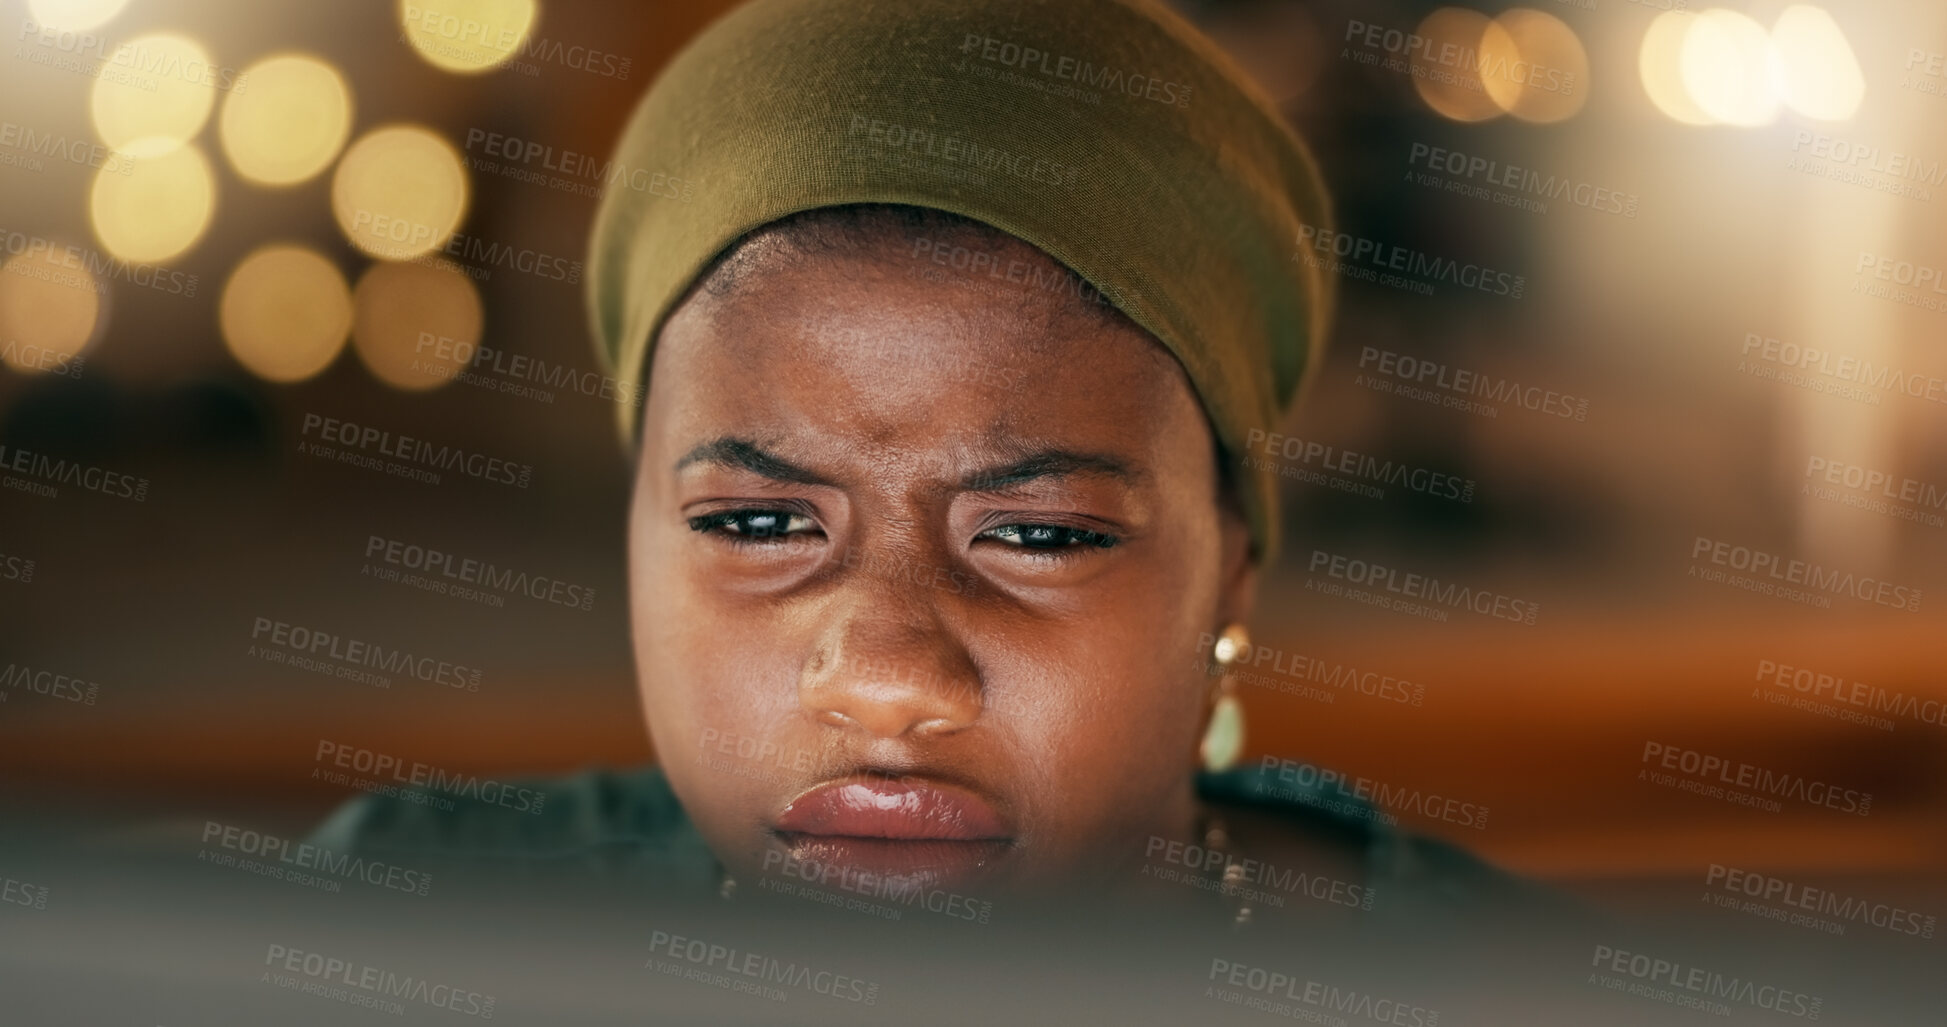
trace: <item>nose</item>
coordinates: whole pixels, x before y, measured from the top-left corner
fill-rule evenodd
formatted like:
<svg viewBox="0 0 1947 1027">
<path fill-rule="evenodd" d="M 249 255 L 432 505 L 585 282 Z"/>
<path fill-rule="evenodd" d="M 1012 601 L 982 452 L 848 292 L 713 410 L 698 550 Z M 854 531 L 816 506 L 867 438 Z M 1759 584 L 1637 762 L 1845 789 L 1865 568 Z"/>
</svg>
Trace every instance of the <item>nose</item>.
<svg viewBox="0 0 1947 1027">
<path fill-rule="evenodd" d="M 869 585 L 829 622 L 800 674 L 800 706 L 825 725 L 859 730 L 878 738 L 945 735 L 975 723 L 983 707 L 982 684 L 970 655 L 927 602 L 900 595 L 900 588 L 880 582 Z"/>
</svg>

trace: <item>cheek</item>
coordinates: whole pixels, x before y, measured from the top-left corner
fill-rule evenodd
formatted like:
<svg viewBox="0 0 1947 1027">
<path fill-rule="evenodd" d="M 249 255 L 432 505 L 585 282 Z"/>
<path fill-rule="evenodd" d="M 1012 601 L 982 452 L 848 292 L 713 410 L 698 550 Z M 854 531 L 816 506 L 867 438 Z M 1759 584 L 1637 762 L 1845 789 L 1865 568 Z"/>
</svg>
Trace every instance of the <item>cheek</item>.
<svg viewBox="0 0 1947 1027">
<path fill-rule="evenodd" d="M 666 711 L 692 720 L 732 717 L 747 724 L 761 724 L 794 707 L 801 641 L 792 622 L 768 617 L 764 608 L 722 593 L 706 572 L 684 559 L 685 547 L 694 545 L 693 533 L 680 526 L 638 532 L 631 554 L 631 620 L 641 691 L 652 718 Z"/>
<path fill-rule="evenodd" d="M 690 580 L 676 554 L 685 540 L 666 526 L 643 527 L 633 526 L 630 551 L 631 621 L 639 690 L 657 758 L 685 806 L 700 822 L 743 808 L 775 697 L 766 695 L 758 683 L 767 680 L 759 654 L 743 650 L 757 634 L 710 610 L 708 591 Z"/>
<path fill-rule="evenodd" d="M 1129 632 L 1098 633 L 1079 648 L 1052 643 L 1041 648 L 1040 659 L 1067 648 L 1059 664 L 1041 663 L 1014 680 L 1040 682 L 1034 687 L 997 694 L 1000 721 L 1016 746 L 1021 774 L 1015 785 L 1037 813 L 1045 844 L 1065 850 L 1081 850 L 1123 837 L 1164 810 L 1169 799 L 1189 781 L 1207 686 L 1189 659 L 1172 656 L 1180 625 L 1150 621 Z M 1191 653 L 1198 633 L 1192 629 L 1182 643 L 1183 653 Z"/>
<path fill-rule="evenodd" d="M 1154 557 L 1132 571 L 1132 581 L 1114 587 L 1114 601 L 1064 626 L 1057 637 L 1034 639 L 1025 647 L 1023 680 L 1041 682 L 1032 692 L 1046 697 L 1011 720 L 1040 795 L 1035 798 L 1051 813 L 1050 829 L 1076 848 L 1090 845 L 1089 834 L 1118 838 L 1164 810 L 1169 800 L 1187 786 L 1195 770 L 1196 746 L 1214 682 L 1205 675 L 1198 640 L 1213 629 L 1217 582 L 1214 514 L 1209 525 L 1187 525 L 1147 551 Z"/>
</svg>

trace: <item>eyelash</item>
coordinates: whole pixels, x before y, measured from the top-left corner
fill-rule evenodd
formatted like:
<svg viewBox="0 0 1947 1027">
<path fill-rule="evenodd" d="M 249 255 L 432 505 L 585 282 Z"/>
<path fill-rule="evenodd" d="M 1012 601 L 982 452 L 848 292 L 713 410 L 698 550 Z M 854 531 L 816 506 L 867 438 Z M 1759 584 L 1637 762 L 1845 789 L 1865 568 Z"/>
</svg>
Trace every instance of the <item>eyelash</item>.
<svg viewBox="0 0 1947 1027">
<path fill-rule="evenodd" d="M 1075 555 L 1074 551 L 1087 547 L 1105 549 L 1113 547 L 1120 540 L 1115 536 L 1091 530 L 1061 525 L 1038 523 L 1013 523 L 994 527 L 980 533 L 975 537 L 999 540 L 1015 539 L 1007 544 L 1033 554 L 1038 558 L 1066 558 Z M 1053 533 L 1066 539 L 1065 544 L 1047 545 L 1031 545 L 1022 540 L 1026 533 Z"/>
<path fill-rule="evenodd" d="M 815 526 L 810 517 L 789 510 L 770 508 L 749 508 L 710 513 L 688 518 L 689 527 L 700 533 L 718 535 L 735 544 L 746 545 L 779 544 L 794 536 L 815 533 Z M 1057 524 L 1026 522 L 1000 525 L 981 531 L 975 538 L 999 541 L 1041 559 L 1062 559 L 1077 555 L 1076 551 L 1085 548 L 1109 549 L 1121 541 L 1118 537 L 1107 533 Z M 1055 535 L 1062 542 L 1050 545 L 1033 544 L 1025 540 L 1028 535 Z M 759 528 L 747 522 L 759 520 L 782 521 L 782 528 Z M 812 527 L 811 531 L 791 530 L 793 523 L 801 521 Z"/>
<path fill-rule="evenodd" d="M 718 535 L 736 544 L 747 545 L 777 544 L 807 532 L 789 530 L 795 520 L 816 527 L 808 516 L 785 509 L 750 508 L 710 513 L 688 518 L 691 529 L 701 533 Z M 782 529 L 732 530 L 726 529 L 749 527 L 743 523 L 759 519 L 782 520 Z"/>
</svg>

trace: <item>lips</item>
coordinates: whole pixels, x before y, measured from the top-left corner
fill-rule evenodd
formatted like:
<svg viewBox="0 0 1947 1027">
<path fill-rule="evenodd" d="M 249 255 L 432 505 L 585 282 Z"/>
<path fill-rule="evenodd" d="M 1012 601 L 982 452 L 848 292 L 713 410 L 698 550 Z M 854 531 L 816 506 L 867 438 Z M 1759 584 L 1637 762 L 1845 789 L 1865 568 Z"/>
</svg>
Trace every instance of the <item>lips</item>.
<svg viewBox="0 0 1947 1027">
<path fill-rule="evenodd" d="M 995 805 L 973 792 L 956 786 L 910 778 L 852 777 L 820 785 L 794 798 L 777 817 L 774 830 L 791 859 L 839 886 L 856 887 L 851 879 L 862 873 L 928 886 L 967 882 L 990 873 L 1012 847 L 1011 829 Z"/>
</svg>

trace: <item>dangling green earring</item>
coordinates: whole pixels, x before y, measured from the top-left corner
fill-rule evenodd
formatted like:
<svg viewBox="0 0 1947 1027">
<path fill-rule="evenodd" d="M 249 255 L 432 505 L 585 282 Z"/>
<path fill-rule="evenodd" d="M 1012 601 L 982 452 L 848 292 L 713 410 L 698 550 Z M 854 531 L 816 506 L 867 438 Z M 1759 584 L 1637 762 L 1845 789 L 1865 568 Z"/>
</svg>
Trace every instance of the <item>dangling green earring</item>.
<svg viewBox="0 0 1947 1027">
<path fill-rule="evenodd" d="M 1213 673 L 1220 675 L 1219 693 L 1200 747 L 1200 755 L 1204 768 L 1211 772 L 1220 772 L 1232 768 L 1242 752 L 1245 732 L 1243 709 L 1229 675 L 1230 669 L 1250 648 L 1248 633 L 1242 625 L 1233 623 L 1225 628 L 1213 647 Z"/>
</svg>

